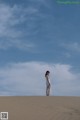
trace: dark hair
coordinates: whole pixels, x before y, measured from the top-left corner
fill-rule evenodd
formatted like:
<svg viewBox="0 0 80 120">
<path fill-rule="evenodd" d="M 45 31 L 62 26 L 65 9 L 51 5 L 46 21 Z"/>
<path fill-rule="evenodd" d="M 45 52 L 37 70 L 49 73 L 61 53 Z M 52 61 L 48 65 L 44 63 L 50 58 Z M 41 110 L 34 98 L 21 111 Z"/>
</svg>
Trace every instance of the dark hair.
<svg viewBox="0 0 80 120">
<path fill-rule="evenodd" d="M 45 76 L 49 74 L 50 72 L 51 71 L 46 71 Z"/>
</svg>

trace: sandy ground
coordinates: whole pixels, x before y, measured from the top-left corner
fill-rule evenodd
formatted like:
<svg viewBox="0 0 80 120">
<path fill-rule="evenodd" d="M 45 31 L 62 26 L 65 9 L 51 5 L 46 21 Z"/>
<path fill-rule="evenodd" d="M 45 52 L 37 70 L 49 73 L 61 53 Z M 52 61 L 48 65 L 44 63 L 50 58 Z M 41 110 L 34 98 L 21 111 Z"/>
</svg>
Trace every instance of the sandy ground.
<svg viewBox="0 0 80 120">
<path fill-rule="evenodd" d="M 80 97 L 54 97 L 56 96 L 52 97 L 33 97 L 21 96 L 17 96 L 13 97 L 11 96 L 9 97 L 0 97 L 0 112 L 8 112 L 9 117 L 8 120 L 80 120 Z"/>
</svg>

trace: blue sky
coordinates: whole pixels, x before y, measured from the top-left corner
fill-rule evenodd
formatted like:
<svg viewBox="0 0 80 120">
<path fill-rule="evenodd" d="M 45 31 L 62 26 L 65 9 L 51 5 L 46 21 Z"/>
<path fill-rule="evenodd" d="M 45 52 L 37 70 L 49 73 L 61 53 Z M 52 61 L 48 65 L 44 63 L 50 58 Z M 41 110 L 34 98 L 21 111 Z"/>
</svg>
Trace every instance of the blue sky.
<svg viewBox="0 0 80 120">
<path fill-rule="evenodd" d="M 1 0 L 0 3 L 0 57 L 0 84 L 1 82 L 0 89 L 0 95 L 45 95 L 45 80 L 44 75 L 46 70 L 48 69 L 52 72 L 51 73 L 52 95 L 73 96 L 80 96 L 80 41 L 80 8 L 80 4 L 69 5 L 61 4 L 57 3 L 57 0 L 13 0 L 15 1 L 10 0 L 6 1 L 7 0 Z"/>
</svg>

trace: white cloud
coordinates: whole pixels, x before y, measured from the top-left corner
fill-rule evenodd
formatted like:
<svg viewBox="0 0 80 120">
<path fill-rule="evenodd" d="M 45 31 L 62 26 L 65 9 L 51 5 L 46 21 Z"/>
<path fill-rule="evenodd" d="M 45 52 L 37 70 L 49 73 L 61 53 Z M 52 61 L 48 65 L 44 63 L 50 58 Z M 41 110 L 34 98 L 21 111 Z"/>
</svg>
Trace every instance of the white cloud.
<svg viewBox="0 0 80 120">
<path fill-rule="evenodd" d="M 63 54 L 68 58 L 72 57 L 71 56 L 71 54 L 67 52 L 68 53 Z"/>
<path fill-rule="evenodd" d="M 64 44 L 63 42 L 62 46 L 69 50 L 77 52 L 80 52 L 80 44 L 77 42 L 73 42 L 75 43 L 66 44 L 68 43 Z"/>
<path fill-rule="evenodd" d="M 10 37 L 14 38 L 19 36 L 19 38 L 21 34 L 22 36 L 21 32 L 22 34 L 22 31 L 16 30 L 15 26 L 16 28 L 16 25 L 20 24 L 19 25 L 23 23 L 23 22 L 27 22 L 25 21 L 27 20 L 29 16 L 27 15 L 31 15 L 37 13 L 37 9 L 33 7 L 29 7 L 25 8 L 21 6 L 17 5 L 13 5 L 12 7 L 8 5 L 2 4 L 0 4 L 0 37 L 3 36 Z"/>
<path fill-rule="evenodd" d="M 26 23 L 28 18 L 29 20 L 29 15 L 31 16 L 32 14 L 36 14 L 37 10 L 36 8 L 32 7 L 23 8 L 22 6 L 18 6 L 18 5 L 11 6 L 4 4 L 0 4 L 0 40 L 1 38 L 0 43 L 0 49 L 4 49 L 4 50 L 9 48 L 12 47 L 17 47 L 18 49 L 29 50 L 27 49 L 31 48 L 29 49 L 34 48 L 34 43 L 30 42 L 29 42 L 28 38 L 27 40 L 24 39 L 25 33 L 26 35 L 29 34 L 31 32 L 29 30 L 29 33 L 28 33 L 28 29 L 24 34 L 24 32 L 21 28 L 20 30 L 19 27 L 22 26 L 20 25 L 24 23 L 25 25 L 25 21 Z"/>
<path fill-rule="evenodd" d="M 15 47 L 21 50 L 32 50 L 32 53 L 35 47 L 36 47 L 36 43 L 34 43 L 33 38 L 33 36 L 36 36 L 38 32 L 38 28 L 37 24 L 38 18 L 39 20 L 43 19 L 47 19 L 45 18 L 49 16 L 46 14 L 45 16 L 41 9 L 41 5 L 46 6 L 44 7 L 49 7 L 48 1 L 44 0 L 40 0 L 36 1 L 36 0 L 30 3 L 36 2 L 34 6 L 34 4 L 30 4 L 26 7 L 25 8 L 23 3 L 23 5 L 16 5 L 16 4 L 12 6 L 8 5 L 9 4 L 4 4 L 0 3 L 0 49 L 6 50 L 7 49 L 13 47 Z"/>
<path fill-rule="evenodd" d="M 0 37 L 9 37 L 7 38 L 11 37 L 9 38 L 15 38 L 15 35 L 17 37 L 22 33 L 18 31 L 17 30 L 17 34 L 14 28 L 12 28 L 11 23 L 12 21 L 12 23 L 16 22 L 14 21 L 17 20 L 17 19 L 14 13 L 15 8 L 13 5 L 12 9 L 10 6 L 2 4 L 0 4 Z"/>
<path fill-rule="evenodd" d="M 80 74 L 75 73 L 75 74 L 71 72 L 71 67 L 70 65 L 54 64 L 50 64 L 39 62 L 27 62 L 25 63 L 18 63 L 10 64 L 6 66 L 5 67 L 0 69 L 0 95 L 45 95 L 45 79 L 44 75 L 46 70 L 50 70 L 51 74 L 52 94 L 53 95 L 80 95 L 80 83 L 79 78 L 80 80 Z"/>
<path fill-rule="evenodd" d="M 44 5 L 45 7 L 50 8 L 49 1 L 50 0 L 29 0 L 29 1 L 37 3 L 40 5 Z"/>
</svg>

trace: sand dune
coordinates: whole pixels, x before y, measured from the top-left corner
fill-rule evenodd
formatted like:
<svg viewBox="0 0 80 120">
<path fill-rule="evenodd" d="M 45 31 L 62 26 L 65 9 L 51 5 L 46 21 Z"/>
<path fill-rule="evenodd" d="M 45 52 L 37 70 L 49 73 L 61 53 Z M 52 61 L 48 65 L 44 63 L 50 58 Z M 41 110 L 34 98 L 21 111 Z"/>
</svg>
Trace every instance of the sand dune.
<svg viewBox="0 0 80 120">
<path fill-rule="evenodd" d="M 9 117 L 8 120 L 80 120 L 80 97 L 54 97 L 56 96 L 52 97 L 33 97 L 21 96 L 17 96 L 13 97 L 11 96 L 9 97 L 0 97 L 0 112 L 8 112 Z"/>
</svg>

